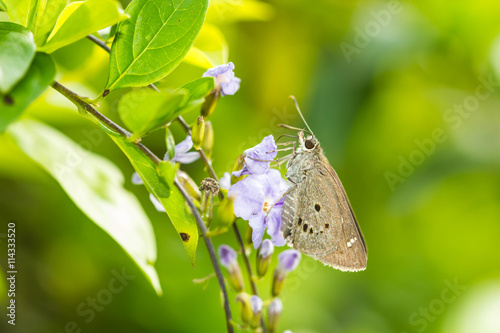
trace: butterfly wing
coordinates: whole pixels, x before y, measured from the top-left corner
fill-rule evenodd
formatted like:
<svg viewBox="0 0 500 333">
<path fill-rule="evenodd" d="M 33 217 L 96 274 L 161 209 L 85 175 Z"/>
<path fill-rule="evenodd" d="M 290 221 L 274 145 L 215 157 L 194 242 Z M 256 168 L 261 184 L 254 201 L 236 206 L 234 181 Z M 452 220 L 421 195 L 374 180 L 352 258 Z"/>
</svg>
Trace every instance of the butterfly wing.
<svg viewBox="0 0 500 333">
<path fill-rule="evenodd" d="M 324 162 L 319 163 L 313 168 L 304 171 L 306 175 L 301 182 L 293 185 L 285 199 L 282 212 L 282 230 L 285 238 L 288 238 L 296 249 L 325 264 L 344 271 L 355 271 L 365 269 L 367 259 L 365 242 L 341 182 L 333 169 L 328 163 L 325 158 Z"/>
<path fill-rule="evenodd" d="M 341 237 L 341 208 L 339 204 L 339 200 L 331 179 L 322 175 L 317 168 L 312 168 L 305 171 L 306 175 L 299 184 L 294 184 L 286 197 L 282 212 L 282 225 L 285 229 L 284 236 L 288 236 L 294 247 L 304 253 L 311 256 L 318 255 L 335 249 Z"/>
<path fill-rule="evenodd" d="M 320 169 L 327 177 L 333 180 L 334 187 L 338 198 L 341 212 L 341 222 L 342 230 L 340 240 L 335 250 L 331 250 L 315 256 L 316 259 L 327 265 L 343 271 L 358 271 L 366 269 L 367 263 L 367 250 L 365 241 L 362 233 L 350 204 L 346 193 L 337 174 L 327 162 L 326 167 Z M 325 162 L 321 164 L 325 167 Z"/>
</svg>

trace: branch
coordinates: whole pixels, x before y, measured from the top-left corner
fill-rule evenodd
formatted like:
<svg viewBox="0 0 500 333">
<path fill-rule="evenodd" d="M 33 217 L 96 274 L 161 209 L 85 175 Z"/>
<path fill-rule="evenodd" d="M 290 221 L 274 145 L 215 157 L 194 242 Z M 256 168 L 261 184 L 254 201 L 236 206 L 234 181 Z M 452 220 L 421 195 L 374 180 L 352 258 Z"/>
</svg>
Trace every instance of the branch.
<svg viewBox="0 0 500 333">
<path fill-rule="evenodd" d="M 227 328 L 228 332 L 233 333 L 233 328 L 231 315 L 226 287 L 224 283 L 224 279 L 218 263 L 214 248 L 210 238 L 207 235 L 208 231 L 196 207 L 180 183 L 175 178 L 174 182 L 176 186 L 185 198 L 192 211 L 206 245 L 218 281 L 219 285 L 224 297 L 224 307 L 226 316 Z"/>
<path fill-rule="evenodd" d="M 190 207 L 195 219 L 204 239 L 212 264 L 218 280 L 220 288 L 224 296 L 224 308 L 226 317 L 227 329 L 229 333 L 233 333 L 232 319 L 229 304 L 228 296 L 221 270 L 217 260 L 214 248 L 210 238 L 207 237 L 207 230 L 196 207 L 189 196 L 184 189 L 176 179 L 174 179 L 174 184 L 179 190 Z M 83 109 L 108 128 L 114 131 L 124 138 L 130 137 L 130 133 L 99 112 L 86 102 L 78 95 L 55 81 L 52 85 L 53 88 L 67 98 L 76 105 L 78 109 Z M 140 142 L 134 142 L 134 144 L 149 158 L 157 165 L 162 161 Z"/>
</svg>

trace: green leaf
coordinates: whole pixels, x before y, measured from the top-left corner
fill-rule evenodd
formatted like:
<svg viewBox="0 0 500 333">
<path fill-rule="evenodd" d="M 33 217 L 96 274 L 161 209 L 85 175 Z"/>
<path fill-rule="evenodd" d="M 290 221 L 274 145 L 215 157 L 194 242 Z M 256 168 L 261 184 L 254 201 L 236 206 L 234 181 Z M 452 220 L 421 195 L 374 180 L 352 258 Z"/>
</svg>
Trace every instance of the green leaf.
<svg viewBox="0 0 500 333">
<path fill-rule="evenodd" d="M 108 160 L 98 155 L 84 150 L 74 142 L 53 128 L 33 120 L 23 120 L 14 124 L 9 128 L 9 132 L 23 152 L 39 164 L 57 180 L 68 195 L 83 212 L 117 242 L 135 262 L 141 268 L 159 295 L 162 291 L 154 265 L 156 258 L 156 246 L 154 234 L 151 224 L 135 196 L 123 188 L 124 178 L 120 170 Z"/>
<path fill-rule="evenodd" d="M 38 14 L 36 17 L 34 24 L 33 32 L 37 46 L 41 46 L 46 43 L 47 38 L 53 29 L 56 23 L 59 16 L 67 4 L 67 0 L 38 0 L 36 10 Z"/>
<path fill-rule="evenodd" d="M 130 15 L 130 19 L 121 23 L 111 49 L 109 78 L 105 89 L 110 91 L 126 87 L 134 87 L 145 86 L 159 80 L 171 72 L 182 60 L 186 56 L 202 26 L 208 6 L 208 0 L 135 0 L 130 3 L 125 12 Z"/>
<path fill-rule="evenodd" d="M 5 4 L 4 4 L 2 0 L 0 0 L 0 10 L 5 11 L 7 10 L 7 8 Z"/>
<path fill-rule="evenodd" d="M 145 185 L 148 189 L 161 203 L 165 209 L 174 227 L 180 236 L 191 263 L 195 265 L 195 258 L 198 241 L 198 231 L 195 219 L 186 205 L 184 198 L 178 189 L 170 183 L 169 185 L 167 180 L 158 173 L 160 168 L 161 174 L 167 177 L 171 177 L 176 172 L 168 169 L 175 167 L 170 163 L 161 163 L 161 167 L 157 168 L 153 162 L 148 158 L 133 144 L 118 136 L 110 135 L 110 136 L 128 158 L 135 169 L 141 177 Z"/>
<path fill-rule="evenodd" d="M 205 98 L 215 87 L 215 82 L 214 78 L 210 77 L 202 77 L 187 84 L 180 88 L 181 89 L 188 92 L 188 99 L 179 112 L 179 114 L 185 113 L 201 107 L 205 100 Z"/>
<path fill-rule="evenodd" d="M 3 0 L 5 6 L 11 22 L 19 24 L 30 29 L 32 25 L 33 17 L 36 8 L 37 0 Z"/>
<path fill-rule="evenodd" d="M 204 68 L 211 68 L 228 62 L 228 47 L 225 39 L 222 33 L 216 26 L 208 24 L 204 24 L 192 47 L 184 60 L 185 62 Z"/>
<path fill-rule="evenodd" d="M 118 111 L 121 118 L 127 127 L 133 132 L 133 136 L 129 140 L 132 141 L 155 129 L 156 129 L 172 121 L 179 116 L 180 106 L 184 104 L 187 98 L 186 91 L 180 90 L 174 92 L 166 91 L 159 93 L 150 89 L 145 88 L 131 91 L 122 97 L 118 105 Z"/>
<path fill-rule="evenodd" d="M 53 81 L 56 73 L 55 65 L 52 59 L 49 55 L 42 53 L 36 53 L 35 59 L 31 65 L 28 72 L 18 84 L 7 94 L 0 94 L 0 132 L 4 131 L 8 125 L 18 118 L 28 105 L 44 92 Z"/>
<path fill-rule="evenodd" d="M 88 35 L 106 27 L 110 26 L 127 18 L 128 16 L 121 13 L 119 3 L 113 0 L 89 0 L 82 2 L 73 2 L 66 6 L 58 18 L 52 33 L 48 36 L 47 43 L 38 50 L 50 53 L 62 47 L 70 44 Z"/>
<path fill-rule="evenodd" d="M 6 93 L 26 74 L 35 55 L 36 47 L 32 33 L 25 28 L 17 24 L 9 22 L 0 22 L 0 93 Z"/>
</svg>

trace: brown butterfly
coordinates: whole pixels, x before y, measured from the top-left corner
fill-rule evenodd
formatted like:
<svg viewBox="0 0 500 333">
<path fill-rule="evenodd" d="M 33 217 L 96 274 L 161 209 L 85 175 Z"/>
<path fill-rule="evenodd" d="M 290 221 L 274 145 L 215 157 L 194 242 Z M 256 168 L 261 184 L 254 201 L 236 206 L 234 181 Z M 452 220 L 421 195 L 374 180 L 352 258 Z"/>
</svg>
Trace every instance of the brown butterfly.
<svg viewBox="0 0 500 333">
<path fill-rule="evenodd" d="M 307 131 L 285 125 L 279 125 L 286 128 L 299 130 L 298 137 L 299 148 L 295 148 L 296 141 L 293 141 L 293 153 L 285 157 L 288 161 L 286 177 L 292 184 L 286 193 L 282 210 L 282 223 L 281 230 L 285 239 L 301 252 L 327 265 L 343 271 L 357 271 L 364 270 L 367 265 L 367 250 L 365 241 L 345 191 L 340 180 L 325 156 L 319 142 L 313 134 L 301 113 L 295 98 L 291 96 L 294 100 L 300 115 L 309 130 Z M 280 145 L 289 145 L 289 141 Z M 310 133 L 307 137 L 304 132 Z"/>
</svg>

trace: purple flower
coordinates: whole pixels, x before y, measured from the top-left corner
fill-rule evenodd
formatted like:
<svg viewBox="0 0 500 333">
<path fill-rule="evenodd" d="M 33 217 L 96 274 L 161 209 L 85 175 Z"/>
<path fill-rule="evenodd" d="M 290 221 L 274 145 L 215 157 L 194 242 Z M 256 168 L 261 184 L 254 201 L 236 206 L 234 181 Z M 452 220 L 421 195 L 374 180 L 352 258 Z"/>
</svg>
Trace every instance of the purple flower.
<svg viewBox="0 0 500 333">
<path fill-rule="evenodd" d="M 183 164 L 188 164 L 193 162 L 200 158 L 200 154 L 197 152 L 187 152 L 193 147 L 193 143 L 191 138 L 192 137 L 188 135 L 185 140 L 181 142 L 175 146 L 175 151 L 174 156 L 171 160 L 171 162 L 177 162 Z M 134 185 L 142 185 L 143 181 L 137 172 L 134 172 L 131 180 Z M 169 156 L 168 151 L 164 157 L 164 161 L 169 161 Z M 155 202 L 153 202 L 155 205 L 156 206 Z"/>
<path fill-rule="evenodd" d="M 286 243 L 280 230 L 281 226 L 281 213 L 284 200 L 282 196 L 286 191 L 288 187 L 278 170 L 270 169 L 265 174 L 259 175 L 251 175 L 238 182 L 230 187 L 227 195 L 233 199 L 234 211 L 235 215 L 249 221 L 249 224 L 252 228 L 252 239 L 255 249 L 260 246 L 264 232 L 267 227 L 267 232 L 271 237 L 273 244 L 280 247 Z"/>
<path fill-rule="evenodd" d="M 275 297 L 269 305 L 268 310 L 268 331 L 273 332 L 275 332 L 277 329 L 280 317 L 283 309 L 283 305 L 281 300 L 279 298 Z"/>
<path fill-rule="evenodd" d="M 225 172 L 223 177 L 219 179 L 219 184 L 221 188 L 227 190 L 230 188 L 231 184 L 231 175 L 229 172 Z"/>
<path fill-rule="evenodd" d="M 272 242 L 268 239 L 265 239 L 262 243 L 260 247 L 259 254 L 263 259 L 265 259 L 271 256 L 274 252 L 274 246 Z"/>
<path fill-rule="evenodd" d="M 188 135 L 185 140 L 181 142 L 175 146 L 175 150 L 174 157 L 170 161 L 173 162 L 177 162 L 183 164 L 188 164 L 193 162 L 200 158 L 200 154 L 197 152 L 187 152 L 193 147 L 193 143 L 190 135 Z M 168 151 L 164 157 L 164 161 L 169 161 L 169 157 Z"/>
<path fill-rule="evenodd" d="M 270 317 L 271 316 L 273 316 L 280 315 L 283 309 L 283 305 L 281 300 L 278 298 L 274 298 L 270 304 L 269 305 L 269 309 L 268 309 Z"/>
<path fill-rule="evenodd" d="M 261 312 L 262 311 L 263 303 L 263 302 L 260 297 L 256 296 L 257 295 L 252 295 L 250 298 L 251 307 L 254 314 L 255 315 Z"/>
<path fill-rule="evenodd" d="M 271 289 L 273 296 L 277 296 L 281 294 L 287 274 L 296 269 L 300 262 L 301 258 L 301 253 L 294 249 L 290 249 L 284 251 L 278 255 L 278 264 L 274 272 L 272 288 Z"/>
<path fill-rule="evenodd" d="M 232 172 L 232 176 L 238 177 L 251 174 L 256 175 L 260 175 L 265 173 L 269 169 L 270 163 L 277 155 L 277 147 L 275 143 L 274 138 L 271 134 L 263 139 L 261 143 L 245 151 L 245 164 L 241 170 Z"/>
<path fill-rule="evenodd" d="M 231 248 L 230 246 L 224 244 L 220 246 L 219 245 L 218 252 L 221 265 L 229 269 L 231 267 L 237 262 L 237 255 L 236 251 Z"/>
<path fill-rule="evenodd" d="M 219 246 L 218 250 L 219 258 L 221 265 L 224 266 L 229 274 L 229 281 L 230 283 L 236 291 L 241 292 L 244 290 L 244 283 L 242 274 L 241 270 L 237 261 L 237 252 L 227 245 L 223 245 Z"/>
<path fill-rule="evenodd" d="M 234 95 L 239 89 L 241 80 L 235 76 L 233 71 L 235 67 L 233 63 L 229 62 L 228 64 L 224 65 L 220 65 L 213 68 L 207 70 L 203 75 L 203 77 L 214 77 L 216 81 L 216 85 L 220 87 L 222 96 L 229 95 Z"/>
<path fill-rule="evenodd" d="M 301 253 L 298 251 L 294 249 L 289 249 L 282 252 L 278 255 L 278 265 L 277 270 L 282 270 L 286 273 L 288 273 L 296 269 L 300 262 L 301 258 Z"/>
<path fill-rule="evenodd" d="M 266 274 L 270 264 L 274 250 L 274 246 L 272 242 L 268 239 L 265 239 L 262 243 L 260 247 L 257 255 L 256 268 L 257 274 L 259 277 L 263 277 Z"/>
</svg>

